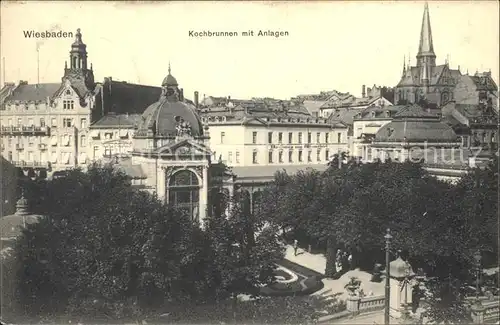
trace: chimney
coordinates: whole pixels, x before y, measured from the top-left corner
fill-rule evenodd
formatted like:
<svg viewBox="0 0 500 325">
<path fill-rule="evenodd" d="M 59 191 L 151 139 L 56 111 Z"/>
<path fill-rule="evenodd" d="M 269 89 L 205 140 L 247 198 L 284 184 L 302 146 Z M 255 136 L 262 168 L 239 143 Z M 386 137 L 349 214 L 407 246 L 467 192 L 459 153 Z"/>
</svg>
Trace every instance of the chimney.
<svg viewBox="0 0 500 325">
<path fill-rule="evenodd" d="M 179 100 L 182 101 L 184 100 L 183 92 L 183 88 L 180 88 L 179 95 Z"/>
<path fill-rule="evenodd" d="M 199 93 L 200 92 L 196 91 L 194 93 L 194 103 L 196 108 L 200 107 L 199 106 Z"/>
<path fill-rule="evenodd" d="M 362 85 L 362 98 L 365 98 L 366 96 L 366 86 L 364 85 Z"/>
</svg>

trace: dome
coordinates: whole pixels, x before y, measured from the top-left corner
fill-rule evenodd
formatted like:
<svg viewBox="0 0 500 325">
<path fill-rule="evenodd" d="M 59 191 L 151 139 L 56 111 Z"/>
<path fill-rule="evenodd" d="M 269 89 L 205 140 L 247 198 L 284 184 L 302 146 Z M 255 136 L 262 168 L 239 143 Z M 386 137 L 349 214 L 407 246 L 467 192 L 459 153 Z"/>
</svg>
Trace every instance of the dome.
<svg viewBox="0 0 500 325">
<path fill-rule="evenodd" d="M 402 279 L 406 277 L 412 278 L 415 275 L 410 264 L 402 259 L 403 258 L 399 257 L 397 259 L 389 263 L 390 276 L 397 279 Z"/>
<path fill-rule="evenodd" d="M 167 98 L 163 97 L 159 101 L 150 105 L 144 112 L 138 125 L 136 136 L 146 136 L 151 131 L 157 136 L 177 136 L 179 124 L 184 122 L 190 132 L 190 135 L 195 137 L 203 135 L 203 129 L 201 121 L 195 110 L 195 107 L 182 101 L 172 101 Z"/>
<path fill-rule="evenodd" d="M 178 86 L 177 80 L 169 73 L 164 79 L 162 83 L 162 86 Z"/>
</svg>

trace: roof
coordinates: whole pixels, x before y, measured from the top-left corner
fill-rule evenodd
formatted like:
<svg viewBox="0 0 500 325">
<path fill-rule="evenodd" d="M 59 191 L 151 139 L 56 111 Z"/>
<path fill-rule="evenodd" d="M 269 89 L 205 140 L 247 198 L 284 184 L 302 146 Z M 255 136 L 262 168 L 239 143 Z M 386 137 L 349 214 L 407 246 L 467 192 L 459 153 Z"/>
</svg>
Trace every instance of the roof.
<svg viewBox="0 0 500 325">
<path fill-rule="evenodd" d="M 394 117 L 397 118 L 436 118 L 436 115 L 425 111 L 424 112 L 423 108 L 416 104 L 412 104 L 414 105 L 407 105 L 402 108 L 398 111 Z"/>
<path fill-rule="evenodd" d="M 496 84 L 492 78 L 490 73 L 483 73 L 481 74 L 477 73 L 473 76 L 465 76 L 468 77 L 473 81 L 476 86 L 478 90 L 497 91 L 498 91 L 497 85 Z"/>
<path fill-rule="evenodd" d="M 310 168 L 322 171 L 326 170 L 329 166 L 326 164 L 317 164 L 315 165 L 280 165 L 258 166 L 232 167 L 231 168 L 232 172 L 237 176 L 236 180 L 243 178 L 272 178 L 277 171 L 285 170 L 289 174 L 294 174 L 301 170 L 305 170 Z"/>
<path fill-rule="evenodd" d="M 346 108 L 340 108 L 342 109 L 338 109 L 338 111 L 334 111 L 328 118 L 328 122 L 335 121 L 340 121 L 348 125 L 352 125 L 354 120 L 354 117 L 359 114 L 364 110 L 367 108 L 359 108 L 355 109 L 351 108 L 350 109 Z"/>
<path fill-rule="evenodd" d="M 28 224 L 32 224 L 38 222 L 40 216 L 36 215 L 24 215 L 12 214 L 14 215 L 7 216 L 0 218 L 0 239 L 8 239 L 17 237 L 21 235 L 24 223 Z"/>
<path fill-rule="evenodd" d="M 44 84 L 31 84 L 33 85 L 25 84 L 21 84 L 12 91 L 11 95 L 6 98 L 6 101 L 46 101 L 47 97 L 51 97 L 58 91 L 61 86 L 61 83 L 46 83 Z"/>
<path fill-rule="evenodd" d="M 350 108 L 356 108 L 360 106 L 368 106 L 381 99 L 381 96 L 373 97 L 365 97 L 357 98 L 351 95 L 343 98 L 339 100 L 335 100 L 326 102 L 322 105 L 320 109 L 343 108 L 343 107 Z"/>
<path fill-rule="evenodd" d="M 151 132 L 158 136 L 177 136 L 179 123 L 184 122 L 188 123 L 189 127 L 190 135 L 195 136 L 199 136 L 203 135 L 203 127 L 195 107 L 182 101 L 180 101 L 174 96 L 162 96 L 160 100 L 150 105 L 143 113 L 138 124 L 136 135 L 139 136 L 147 136 Z"/>
<path fill-rule="evenodd" d="M 375 106 L 370 106 L 365 109 L 360 111 L 357 115 L 355 115 L 354 119 L 359 120 L 385 119 L 390 119 L 401 110 L 407 106 L 403 105 Z M 390 112 L 389 116 L 388 117 L 387 112 Z"/>
<path fill-rule="evenodd" d="M 91 128 L 99 128 L 114 127 L 133 128 L 138 124 L 141 119 L 141 114 L 108 114 L 97 121 L 91 125 Z"/>
<path fill-rule="evenodd" d="M 411 118 L 407 118 L 395 119 L 378 130 L 375 136 L 374 143 L 381 142 L 422 142 L 456 143 L 458 138 L 452 127 L 440 121 L 437 117 L 432 119 Z"/>
<path fill-rule="evenodd" d="M 121 81 L 114 81 L 110 79 L 105 79 L 105 82 L 102 87 L 108 98 L 106 98 L 105 102 L 110 102 L 109 108 L 109 112 L 114 112 L 118 114 L 122 114 L 126 113 L 133 114 L 142 114 L 146 108 L 153 103 L 159 100 L 162 90 L 160 87 L 133 84 Z"/>
</svg>

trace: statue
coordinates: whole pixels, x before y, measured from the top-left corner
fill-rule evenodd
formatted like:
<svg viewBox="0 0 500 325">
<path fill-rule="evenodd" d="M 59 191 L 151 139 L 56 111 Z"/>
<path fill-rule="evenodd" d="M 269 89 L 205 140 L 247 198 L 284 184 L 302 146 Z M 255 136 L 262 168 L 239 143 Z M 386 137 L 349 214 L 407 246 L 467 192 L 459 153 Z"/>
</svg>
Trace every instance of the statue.
<svg viewBox="0 0 500 325">
<path fill-rule="evenodd" d="M 184 136 L 186 135 L 191 136 L 191 126 L 189 122 L 184 121 L 183 117 L 177 116 L 176 115 L 175 119 L 177 123 L 176 127 L 177 135 L 178 136 Z"/>
</svg>

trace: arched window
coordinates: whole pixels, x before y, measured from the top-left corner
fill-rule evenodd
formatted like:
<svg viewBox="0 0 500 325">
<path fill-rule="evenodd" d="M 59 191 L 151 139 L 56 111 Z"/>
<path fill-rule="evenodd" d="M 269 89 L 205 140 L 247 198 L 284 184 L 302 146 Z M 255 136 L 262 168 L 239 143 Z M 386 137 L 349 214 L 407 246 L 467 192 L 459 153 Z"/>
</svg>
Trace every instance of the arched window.
<svg viewBox="0 0 500 325">
<path fill-rule="evenodd" d="M 441 104 L 445 104 L 450 100 L 450 96 L 448 92 L 446 91 L 441 94 Z"/>
<path fill-rule="evenodd" d="M 196 174 L 188 170 L 182 170 L 171 176 L 168 183 L 169 188 L 169 204 L 182 211 L 183 211 L 195 221 L 199 221 L 199 182 Z"/>
</svg>

